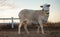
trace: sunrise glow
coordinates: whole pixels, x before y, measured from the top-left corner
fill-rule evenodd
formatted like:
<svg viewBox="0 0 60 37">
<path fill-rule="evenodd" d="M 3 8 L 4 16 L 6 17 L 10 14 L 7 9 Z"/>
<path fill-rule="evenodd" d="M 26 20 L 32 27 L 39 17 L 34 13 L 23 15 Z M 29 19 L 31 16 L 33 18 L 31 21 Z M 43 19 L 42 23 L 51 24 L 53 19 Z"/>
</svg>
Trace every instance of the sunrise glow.
<svg viewBox="0 0 60 37">
<path fill-rule="evenodd" d="M 50 15 L 48 21 L 51 22 L 60 22 L 60 1 L 59 3 L 60 0 L 0 0 L 0 18 L 5 18 L 9 17 L 7 18 L 14 17 L 18 18 L 18 13 L 23 9 L 30 9 L 37 10 L 41 10 L 40 5 L 47 3 L 51 5 L 50 10 Z"/>
</svg>

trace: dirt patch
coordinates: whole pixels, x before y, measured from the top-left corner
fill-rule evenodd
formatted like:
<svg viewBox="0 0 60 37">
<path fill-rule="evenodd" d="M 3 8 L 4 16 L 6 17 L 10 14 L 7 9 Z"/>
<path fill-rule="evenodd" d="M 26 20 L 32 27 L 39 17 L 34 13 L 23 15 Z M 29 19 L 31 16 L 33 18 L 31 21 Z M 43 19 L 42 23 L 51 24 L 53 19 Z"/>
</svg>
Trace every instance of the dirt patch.
<svg viewBox="0 0 60 37">
<path fill-rule="evenodd" d="M 15 26 L 14 30 L 13 28 L 12 30 L 11 25 L 4 25 L 6 26 L 1 26 L 0 29 L 0 37 L 60 37 L 60 28 L 47 27 L 44 27 L 45 34 L 42 34 L 41 31 L 41 28 L 40 31 L 39 35 L 36 31 L 36 28 L 30 27 L 32 28 L 28 28 L 30 33 L 31 34 L 27 34 L 22 26 L 21 30 L 21 34 L 16 33 L 18 32 L 18 26 Z"/>
<path fill-rule="evenodd" d="M 41 34 L 41 30 L 39 34 L 38 34 L 34 31 L 30 31 L 30 34 L 25 34 L 27 33 L 23 32 L 20 34 L 17 33 L 17 31 L 0 31 L 0 37 L 60 37 L 60 32 L 54 32 L 50 31 L 52 32 L 45 31 L 45 34 Z"/>
</svg>

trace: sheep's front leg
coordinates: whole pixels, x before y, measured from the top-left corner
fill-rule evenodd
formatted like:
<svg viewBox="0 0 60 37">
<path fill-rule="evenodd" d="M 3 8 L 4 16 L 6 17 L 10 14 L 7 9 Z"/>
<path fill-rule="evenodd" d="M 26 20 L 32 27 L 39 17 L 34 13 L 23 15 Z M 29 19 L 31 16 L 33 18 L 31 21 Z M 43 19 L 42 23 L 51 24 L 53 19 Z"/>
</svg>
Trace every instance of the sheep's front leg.
<svg viewBox="0 0 60 37">
<path fill-rule="evenodd" d="M 41 28 L 42 34 L 44 34 L 43 24 L 42 23 L 40 24 Z"/>
<path fill-rule="evenodd" d="M 43 24 L 41 20 L 39 22 L 42 32 L 43 35 L 44 33 Z"/>
<path fill-rule="evenodd" d="M 38 34 L 39 32 L 40 26 L 38 26 L 37 31 Z"/>
</svg>

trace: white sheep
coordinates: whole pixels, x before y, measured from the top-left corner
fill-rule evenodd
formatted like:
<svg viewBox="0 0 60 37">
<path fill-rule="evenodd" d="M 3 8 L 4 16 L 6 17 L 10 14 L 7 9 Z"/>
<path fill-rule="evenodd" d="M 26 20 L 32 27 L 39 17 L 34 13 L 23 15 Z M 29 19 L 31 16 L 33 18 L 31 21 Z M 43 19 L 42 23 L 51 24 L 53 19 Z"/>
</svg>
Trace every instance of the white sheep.
<svg viewBox="0 0 60 37">
<path fill-rule="evenodd" d="M 42 34 L 44 34 L 43 25 L 43 24 L 47 22 L 49 15 L 49 9 L 50 5 L 49 4 L 45 4 L 41 6 L 39 6 L 43 9 L 41 10 L 35 10 L 25 9 L 21 10 L 21 11 L 18 16 L 19 16 L 20 22 L 18 29 L 18 34 L 20 34 L 21 26 L 24 25 L 24 29 L 25 29 L 28 34 L 29 32 L 27 28 L 27 25 L 31 25 L 32 23 L 38 25 L 36 24 L 40 24 L 38 26 L 37 33 L 39 33 L 39 29 L 41 26 Z"/>
</svg>

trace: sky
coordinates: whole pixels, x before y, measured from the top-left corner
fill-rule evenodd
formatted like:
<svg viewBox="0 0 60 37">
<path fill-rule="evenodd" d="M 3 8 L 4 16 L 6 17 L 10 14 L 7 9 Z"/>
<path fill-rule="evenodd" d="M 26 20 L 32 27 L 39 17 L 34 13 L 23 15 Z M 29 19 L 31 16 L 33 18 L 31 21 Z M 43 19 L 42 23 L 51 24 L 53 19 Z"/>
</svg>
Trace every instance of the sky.
<svg viewBox="0 0 60 37">
<path fill-rule="evenodd" d="M 13 17 L 18 18 L 18 13 L 23 9 L 28 9 L 37 10 L 41 10 L 41 7 L 40 6 L 44 4 L 50 4 L 51 6 L 50 7 L 50 11 L 48 12 L 50 12 L 48 20 L 50 22 L 60 22 L 60 0 L 0 0 L 0 18 L 9 18 Z"/>
</svg>

